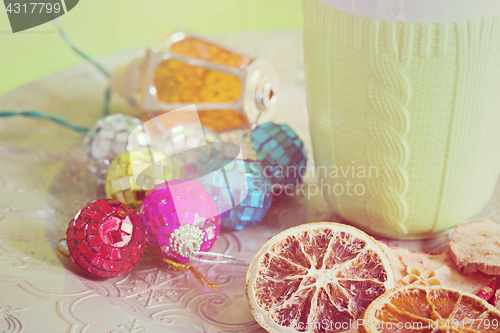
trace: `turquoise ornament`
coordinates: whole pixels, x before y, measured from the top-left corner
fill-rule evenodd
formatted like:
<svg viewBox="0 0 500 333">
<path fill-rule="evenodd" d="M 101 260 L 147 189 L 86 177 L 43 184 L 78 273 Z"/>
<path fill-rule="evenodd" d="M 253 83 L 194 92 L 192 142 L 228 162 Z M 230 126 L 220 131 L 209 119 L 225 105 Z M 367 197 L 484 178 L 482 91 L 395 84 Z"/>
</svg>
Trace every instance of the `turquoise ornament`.
<svg viewBox="0 0 500 333">
<path fill-rule="evenodd" d="M 251 140 L 256 153 L 256 157 L 262 164 L 265 176 L 269 178 L 274 185 L 289 186 L 287 185 L 298 186 L 302 181 L 302 177 L 306 171 L 307 158 L 303 142 L 295 132 L 287 125 L 282 125 L 271 122 L 267 122 L 256 127 L 251 134 Z"/>
</svg>

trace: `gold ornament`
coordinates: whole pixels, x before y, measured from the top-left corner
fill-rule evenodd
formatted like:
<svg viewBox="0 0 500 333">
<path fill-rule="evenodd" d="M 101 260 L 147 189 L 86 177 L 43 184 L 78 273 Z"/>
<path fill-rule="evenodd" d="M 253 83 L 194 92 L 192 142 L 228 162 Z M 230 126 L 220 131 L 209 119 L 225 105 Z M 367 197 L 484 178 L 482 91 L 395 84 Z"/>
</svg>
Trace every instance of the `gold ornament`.
<svg viewBox="0 0 500 333">
<path fill-rule="evenodd" d="M 135 209 L 139 207 L 148 190 L 153 189 L 155 185 L 162 184 L 166 181 L 173 180 L 181 174 L 170 158 L 160 151 L 152 148 L 137 148 L 126 152 L 114 159 L 109 168 L 105 184 L 106 197 L 110 199 L 115 199 Z"/>
</svg>

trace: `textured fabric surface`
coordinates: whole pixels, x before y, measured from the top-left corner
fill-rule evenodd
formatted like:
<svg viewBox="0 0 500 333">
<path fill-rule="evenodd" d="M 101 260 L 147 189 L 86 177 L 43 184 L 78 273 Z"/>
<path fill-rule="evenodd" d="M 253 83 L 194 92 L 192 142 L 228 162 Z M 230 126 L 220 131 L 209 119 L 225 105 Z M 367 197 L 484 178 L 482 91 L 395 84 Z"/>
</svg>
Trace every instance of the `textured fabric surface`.
<svg viewBox="0 0 500 333">
<path fill-rule="evenodd" d="M 323 167 L 352 168 L 347 172 L 323 177 L 323 182 L 331 187 L 348 184 L 358 185 L 358 195 L 327 193 L 329 203 L 344 217 L 371 233 L 392 237 L 419 237 L 440 233 L 477 214 L 487 204 L 499 174 L 500 150 L 500 16 L 457 22 L 435 23 L 414 23 L 385 21 L 348 14 L 327 6 L 316 0 L 303 0 L 303 9 L 305 21 L 304 32 L 305 65 L 309 116 L 316 164 Z"/>
</svg>

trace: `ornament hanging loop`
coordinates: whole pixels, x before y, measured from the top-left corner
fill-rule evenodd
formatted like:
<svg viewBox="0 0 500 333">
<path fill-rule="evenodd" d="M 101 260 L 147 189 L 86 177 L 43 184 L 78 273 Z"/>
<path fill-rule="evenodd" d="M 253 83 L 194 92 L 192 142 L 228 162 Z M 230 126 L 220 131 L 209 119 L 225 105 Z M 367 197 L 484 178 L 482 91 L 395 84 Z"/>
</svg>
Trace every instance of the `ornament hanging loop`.
<svg viewBox="0 0 500 333">
<path fill-rule="evenodd" d="M 66 256 L 70 256 L 70 253 L 68 247 L 66 238 L 62 238 L 57 241 L 57 247 L 60 253 Z"/>
<path fill-rule="evenodd" d="M 201 252 L 195 251 L 197 252 L 191 252 L 189 255 L 189 259 L 192 260 L 202 263 L 213 264 L 231 264 L 238 265 L 246 266 L 250 265 L 246 262 L 237 258 L 232 256 L 219 253 L 209 252 Z M 208 259 L 204 259 L 197 257 L 197 255 L 208 256 L 214 257 L 216 259 L 212 260 Z M 219 258 L 229 259 L 227 260 L 215 260 Z"/>
</svg>

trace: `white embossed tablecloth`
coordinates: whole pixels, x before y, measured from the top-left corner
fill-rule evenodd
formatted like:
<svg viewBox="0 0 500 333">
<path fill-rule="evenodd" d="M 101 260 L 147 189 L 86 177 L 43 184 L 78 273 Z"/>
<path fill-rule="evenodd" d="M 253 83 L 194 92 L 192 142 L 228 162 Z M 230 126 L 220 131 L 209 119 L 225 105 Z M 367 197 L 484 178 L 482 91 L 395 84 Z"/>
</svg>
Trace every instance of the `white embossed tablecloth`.
<svg viewBox="0 0 500 333">
<path fill-rule="evenodd" d="M 58 254 L 56 241 L 65 235 L 67 225 L 77 210 L 87 202 L 103 196 L 102 190 L 92 179 L 83 165 L 82 135 L 46 121 L 18 117 L 0 119 L 0 332 L 166 332 L 262 332 L 248 308 L 244 289 L 246 268 L 239 266 L 198 264 L 197 268 L 219 286 L 218 292 L 204 289 L 191 273 L 179 273 L 168 270 L 143 257 L 137 267 L 127 275 L 107 280 L 89 280 L 79 273 L 69 259 Z M 46 77 L 0 97 L 0 110 L 38 110 L 63 116 L 73 123 L 91 126 L 101 117 L 103 95 L 107 81 L 86 62 L 77 66 Z M 307 152 L 312 160 L 306 108 L 302 66 L 301 32 L 284 32 L 241 33 L 218 37 L 219 41 L 255 56 L 267 56 L 278 72 L 281 84 L 278 90 L 279 102 L 272 120 L 289 124 L 305 141 Z M 263 223 L 241 231 L 221 234 L 212 250 L 248 260 L 271 237 L 285 228 L 307 222 L 339 220 L 326 206 L 321 197 L 305 195 L 275 198 L 273 206 Z M 396 245 L 402 245 L 414 250 L 439 250 L 447 242 L 447 236 L 423 241 L 390 241 Z M 117 54 L 100 59 L 110 69 L 141 54 L 140 50 Z M 117 98 L 112 98 L 111 113 L 139 114 Z M 492 201 L 481 215 L 498 220 L 497 205 L 500 193 L 496 191 Z"/>
</svg>

